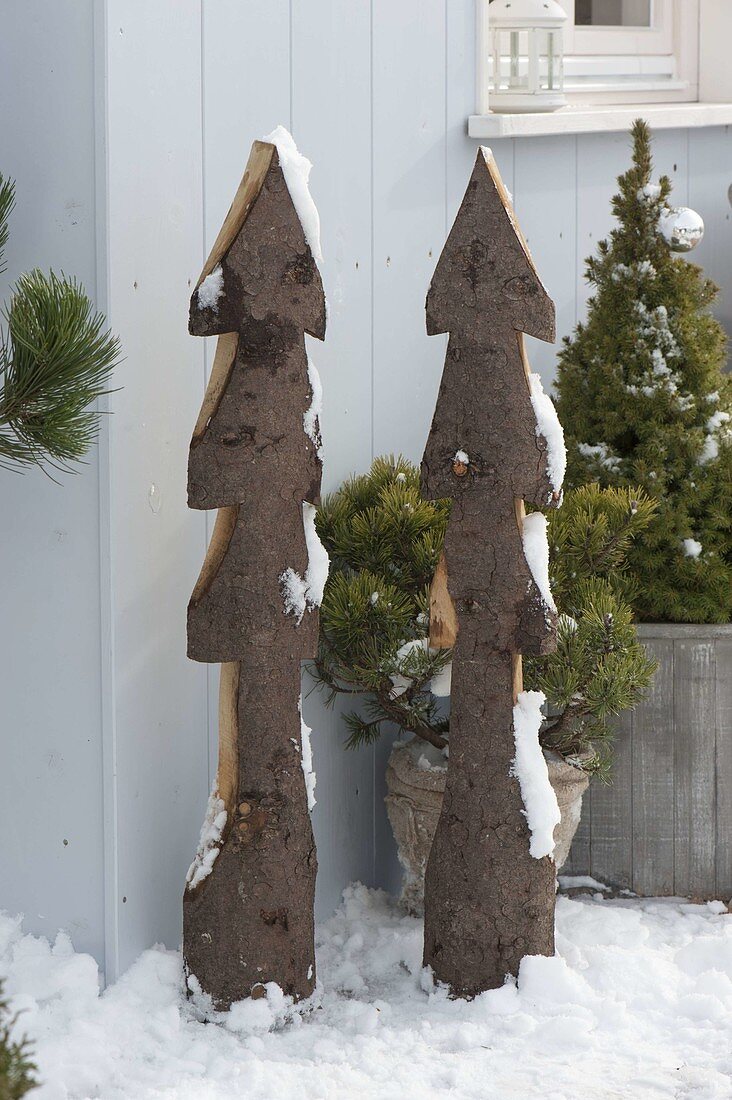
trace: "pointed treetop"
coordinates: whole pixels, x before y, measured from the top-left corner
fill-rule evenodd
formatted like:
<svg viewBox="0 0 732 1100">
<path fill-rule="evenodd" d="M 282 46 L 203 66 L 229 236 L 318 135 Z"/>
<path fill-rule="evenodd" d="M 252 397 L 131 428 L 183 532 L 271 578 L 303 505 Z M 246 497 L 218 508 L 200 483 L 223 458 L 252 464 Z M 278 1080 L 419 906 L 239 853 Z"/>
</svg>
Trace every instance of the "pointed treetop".
<svg viewBox="0 0 732 1100">
<path fill-rule="evenodd" d="M 516 330 L 550 342 L 555 340 L 555 314 L 554 305 L 540 279 L 525 240 L 515 218 L 512 201 L 504 185 L 490 148 L 480 147 L 474 169 L 459 211 L 437 265 L 427 297 L 427 330 L 430 335 L 448 331 L 470 334 L 482 314 L 490 325 L 508 324 Z"/>
<path fill-rule="evenodd" d="M 291 323 L 319 339 L 325 336 L 325 300 L 319 271 L 284 174 L 277 145 L 269 141 L 255 141 L 241 182 L 191 297 L 189 327 L 191 334 L 204 336 L 236 332 L 250 323 L 273 318 L 279 323 Z"/>
</svg>

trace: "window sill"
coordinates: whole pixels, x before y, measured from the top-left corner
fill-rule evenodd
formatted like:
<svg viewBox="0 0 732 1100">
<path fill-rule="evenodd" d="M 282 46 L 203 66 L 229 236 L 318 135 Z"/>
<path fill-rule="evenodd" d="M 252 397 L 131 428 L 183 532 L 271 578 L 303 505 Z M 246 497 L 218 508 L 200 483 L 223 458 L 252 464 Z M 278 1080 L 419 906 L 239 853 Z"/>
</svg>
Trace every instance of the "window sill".
<svg viewBox="0 0 732 1100">
<path fill-rule="evenodd" d="M 661 129 L 728 125 L 732 123 L 732 103 L 688 103 L 597 105 L 571 105 L 554 112 L 472 115 L 468 121 L 468 135 L 473 138 L 523 137 L 549 135 L 563 135 L 620 131 L 628 130 L 636 118 L 643 117 L 652 128 Z"/>
</svg>

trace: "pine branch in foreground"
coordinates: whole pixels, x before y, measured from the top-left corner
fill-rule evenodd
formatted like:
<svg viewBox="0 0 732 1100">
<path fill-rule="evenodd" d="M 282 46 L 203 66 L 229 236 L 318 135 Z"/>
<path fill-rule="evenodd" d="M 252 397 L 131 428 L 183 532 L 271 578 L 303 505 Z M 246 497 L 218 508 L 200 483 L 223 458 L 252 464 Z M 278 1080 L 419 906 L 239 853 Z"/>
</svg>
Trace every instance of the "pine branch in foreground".
<svg viewBox="0 0 732 1100">
<path fill-rule="evenodd" d="M 7 1002 L 2 995 L 2 986 L 0 983 L 0 1100 L 19 1100 L 38 1084 L 35 1078 L 36 1068 L 31 1059 L 30 1047 L 27 1040 L 16 1041 L 12 1037 L 12 1032 L 18 1017 L 10 1015 Z"/>
<path fill-rule="evenodd" d="M 95 312 L 89 299 L 76 281 L 34 270 L 19 277 L 3 315 L 7 326 L 0 347 L 0 466 L 13 469 L 37 466 L 67 470 L 84 456 L 98 434 L 99 412 L 91 407 L 100 396 L 109 392 L 108 382 L 120 356 L 120 342 L 107 330 L 104 315 Z M 8 237 L 8 217 L 14 202 L 14 185 L 0 177 L 0 259 Z"/>
<path fill-rule="evenodd" d="M 107 382 L 119 358 L 119 341 L 104 329 L 105 317 L 94 312 L 89 299 L 75 282 L 34 271 L 19 279 L 6 314 L 7 336 L 0 351 L 0 464 L 11 467 L 48 463 L 64 470 L 83 456 L 97 435 L 99 415 L 88 407 L 107 390 Z"/>
</svg>

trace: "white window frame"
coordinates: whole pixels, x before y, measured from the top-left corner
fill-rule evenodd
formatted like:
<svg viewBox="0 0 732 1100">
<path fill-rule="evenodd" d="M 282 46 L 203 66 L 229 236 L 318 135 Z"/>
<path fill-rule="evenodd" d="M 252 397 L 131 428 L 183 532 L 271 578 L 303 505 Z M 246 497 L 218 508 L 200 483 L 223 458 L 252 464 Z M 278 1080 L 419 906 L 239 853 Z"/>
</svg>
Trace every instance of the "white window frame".
<svg viewBox="0 0 732 1100">
<path fill-rule="evenodd" d="M 565 63 L 565 93 L 570 104 L 694 102 L 699 98 L 699 19 L 700 0 L 652 0 L 652 24 L 651 28 L 633 27 L 574 27 L 575 0 L 562 0 L 568 17 L 564 35 Z"/>
<path fill-rule="evenodd" d="M 621 55 L 628 54 L 651 55 L 667 55 L 673 53 L 673 0 L 651 0 L 651 27 L 606 27 L 596 26 L 576 27 L 574 22 L 576 5 L 575 0 L 563 0 L 562 5 L 568 17 L 565 29 L 565 54 L 570 55 Z"/>
<path fill-rule="evenodd" d="M 476 112 L 468 118 L 468 136 L 482 140 L 504 137 L 524 137 L 626 131 L 637 116 L 645 117 L 655 129 L 732 125 L 732 64 L 729 59 L 732 40 L 732 0 L 673 0 L 674 54 L 675 76 L 683 87 L 671 90 L 666 82 L 658 91 L 649 89 L 653 66 L 662 66 L 664 55 L 640 55 L 639 89 L 619 88 L 613 58 L 622 57 L 628 65 L 634 55 L 577 55 L 585 66 L 595 66 L 595 76 L 614 83 L 603 91 L 590 92 L 587 87 L 571 92 L 569 106 L 553 112 L 517 114 L 495 113 L 490 108 L 490 34 L 489 0 L 476 0 Z"/>
</svg>

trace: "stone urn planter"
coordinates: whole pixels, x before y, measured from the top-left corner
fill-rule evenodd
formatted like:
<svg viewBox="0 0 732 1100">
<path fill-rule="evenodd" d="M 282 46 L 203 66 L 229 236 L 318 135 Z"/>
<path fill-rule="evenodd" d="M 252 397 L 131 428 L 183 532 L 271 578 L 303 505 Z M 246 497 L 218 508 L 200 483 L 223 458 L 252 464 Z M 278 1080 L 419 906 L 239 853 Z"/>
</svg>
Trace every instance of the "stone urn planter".
<svg viewBox="0 0 732 1100">
<path fill-rule="evenodd" d="M 385 801 L 405 877 L 400 902 L 407 912 L 416 915 L 423 914 L 424 880 L 426 866 L 441 809 L 447 774 L 446 762 L 441 752 L 420 739 L 416 738 L 407 743 L 397 742 L 390 756 L 386 773 L 387 795 Z M 589 783 L 589 775 L 552 754 L 545 754 L 551 784 L 556 794 L 562 819 L 554 832 L 555 847 L 554 856 L 558 870 L 565 861 L 580 820 L 583 795 Z"/>
</svg>

